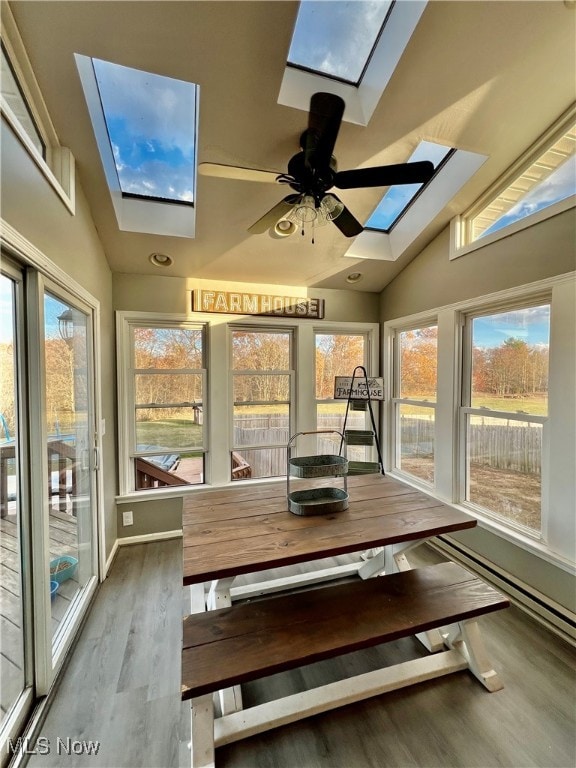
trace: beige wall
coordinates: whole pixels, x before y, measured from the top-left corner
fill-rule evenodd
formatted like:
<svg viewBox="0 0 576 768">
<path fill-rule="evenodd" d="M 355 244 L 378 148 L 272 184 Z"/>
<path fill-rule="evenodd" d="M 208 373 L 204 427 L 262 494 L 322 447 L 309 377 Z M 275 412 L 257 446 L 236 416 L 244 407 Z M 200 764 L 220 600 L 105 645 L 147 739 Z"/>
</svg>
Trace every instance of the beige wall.
<svg viewBox="0 0 576 768">
<path fill-rule="evenodd" d="M 379 302 L 379 294 L 353 291 L 324 289 L 310 289 L 288 286 L 241 283 L 226 281 L 210 281 L 191 278 L 183 278 L 160 276 L 144 276 L 114 273 L 113 278 L 114 310 L 186 314 L 191 312 L 191 296 L 194 289 L 234 291 L 300 297 L 308 296 L 325 300 L 325 320 L 339 322 L 355 321 L 360 322 L 378 322 Z"/>
<path fill-rule="evenodd" d="M 1 203 L 1 217 L 47 257 L 100 302 L 101 318 L 100 335 L 101 339 L 102 413 L 107 427 L 102 446 L 104 482 L 104 510 L 107 557 L 116 539 L 116 516 L 114 499 L 117 486 L 116 466 L 114 324 L 112 306 L 112 277 L 78 178 L 76 188 L 76 214 L 72 215 L 65 206 L 6 124 L 2 120 L 1 135 L 1 166 L 2 170 Z"/>
<path fill-rule="evenodd" d="M 423 312 L 573 271 L 576 267 L 576 215 L 571 210 L 453 261 L 449 260 L 449 229 L 445 230 L 387 286 L 381 295 L 380 318 L 382 322 Z M 525 582 L 539 592 L 573 611 L 576 589 L 574 577 L 566 571 L 545 560 L 482 528 L 482 526 L 454 537 L 474 552 Z M 574 336 L 576 328 L 565 329 L 571 336 L 571 349 L 575 349 Z M 563 510 L 569 516 L 574 510 Z"/>
<path fill-rule="evenodd" d="M 455 260 L 449 261 L 449 227 L 445 230 L 385 288 L 381 295 L 380 320 L 384 321 L 409 315 L 569 272 L 576 268 L 576 217 L 573 209 Z"/>
</svg>

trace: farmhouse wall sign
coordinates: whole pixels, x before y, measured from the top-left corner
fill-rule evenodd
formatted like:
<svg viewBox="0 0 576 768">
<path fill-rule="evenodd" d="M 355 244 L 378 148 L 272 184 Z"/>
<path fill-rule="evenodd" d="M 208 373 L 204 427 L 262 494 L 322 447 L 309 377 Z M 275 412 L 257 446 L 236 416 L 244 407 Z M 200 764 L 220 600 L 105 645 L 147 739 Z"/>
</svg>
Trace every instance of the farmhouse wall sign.
<svg viewBox="0 0 576 768">
<path fill-rule="evenodd" d="M 324 300 L 317 298 L 303 298 L 275 295 L 196 289 L 192 293 L 193 302 L 192 311 L 201 312 L 252 315 L 266 315 L 318 319 L 324 319 Z"/>
<path fill-rule="evenodd" d="M 349 395 L 353 399 L 361 400 L 363 399 L 367 400 L 369 390 L 371 400 L 384 400 L 384 391 L 383 378 L 368 377 L 367 381 L 368 387 L 366 385 L 366 379 L 354 380 L 354 387 L 351 393 L 352 377 L 343 377 L 335 376 L 335 382 L 334 399 L 348 399 Z"/>
</svg>

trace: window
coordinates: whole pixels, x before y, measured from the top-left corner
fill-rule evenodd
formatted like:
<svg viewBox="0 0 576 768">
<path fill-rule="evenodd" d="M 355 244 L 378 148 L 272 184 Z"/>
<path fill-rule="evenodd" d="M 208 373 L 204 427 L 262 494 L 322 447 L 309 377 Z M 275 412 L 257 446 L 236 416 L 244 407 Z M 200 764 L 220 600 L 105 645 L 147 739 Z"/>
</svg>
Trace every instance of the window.
<svg viewBox="0 0 576 768">
<path fill-rule="evenodd" d="M 333 429 L 339 431 L 343 431 L 347 402 L 343 400 L 334 400 L 335 376 L 351 376 L 356 366 L 364 366 L 369 373 L 368 346 L 366 334 L 344 333 L 329 333 L 315 332 L 315 377 L 317 430 Z M 368 412 L 365 408 L 356 411 L 351 408 L 348 415 L 347 429 L 367 429 Z M 325 435 L 318 438 L 318 453 L 339 453 L 339 441 L 338 435 Z M 347 450 L 348 459 L 352 461 L 366 461 L 370 458 L 368 454 L 369 448 L 362 446 L 349 446 Z M 378 420 L 377 402 L 373 404 L 374 417 Z"/>
<path fill-rule="evenodd" d="M 231 458 L 231 479 L 236 480 L 282 476 L 286 473 L 286 447 L 291 433 L 292 372 L 292 330 L 236 328 L 231 329 L 233 385 L 233 448 Z"/>
<path fill-rule="evenodd" d="M 195 207 L 196 145 L 198 114 L 199 86 L 186 82 L 76 54 L 74 54 L 119 228 L 126 231 L 192 238 L 195 234 Z"/>
<path fill-rule="evenodd" d="M 199 484 L 204 482 L 205 379 L 204 358 L 204 332 L 202 326 L 171 326 L 132 325 L 131 330 L 132 352 L 132 380 L 134 404 L 130 456 L 133 463 L 134 489 L 141 490 L 152 488 Z"/>
<path fill-rule="evenodd" d="M 8 3 L 3 3 L 2 14 L 0 76 L 0 107 L 3 118 L 37 167 L 71 213 L 75 213 L 75 165 L 73 157 L 68 149 L 61 146 L 45 104 Z"/>
<path fill-rule="evenodd" d="M 388 233 L 407 210 L 421 191 L 426 185 L 422 183 L 391 186 L 385 194 L 382 199 L 365 224 L 365 228 L 382 231 Z M 432 162 L 436 173 L 442 165 L 455 150 L 441 145 L 426 141 L 422 141 L 409 158 L 408 162 L 414 162 L 427 160 Z M 427 184 L 435 177 L 433 176 Z"/>
<path fill-rule="evenodd" d="M 195 162 L 196 88 L 194 84 L 99 60 L 92 60 L 108 134 L 122 194 L 182 203 L 193 203 L 194 197 Z"/>
<path fill-rule="evenodd" d="M 297 22 L 279 93 L 278 103 L 308 112 L 310 99 L 313 93 L 327 90 L 343 97 L 346 103 L 344 120 L 361 125 L 368 124 L 412 36 L 427 5 L 427 0 L 392 2 L 388 0 L 355 1 L 333 0 L 314 2 L 303 0 L 300 4 Z"/>
<path fill-rule="evenodd" d="M 360 82 L 392 6 L 392 0 L 380 0 L 373 2 L 358 0 L 351 2 L 334 2 L 301 0 L 288 58 L 288 64 L 350 83 L 356 85 Z"/>
<path fill-rule="evenodd" d="M 465 373 L 463 406 L 461 410 L 465 445 L 466 488 L 464 500 L 515 525 L 541 533 L 541 493 L 543 429 L 548 417 L 548 379 L 550 303 L 543 303 L 486 314 L 469 315 L 466 326 L 467 362 Z"/>
<path fill-rule="evenodd" d="M 436 325 L 428 325 L 408 330 L 400 330 L 396 333 L 394 349 L 394 389 L 393 406 L 394 420 L 395 468 L 429 484 L 434 484 L 435 474 L 435 423 L 437 392 L 437 343 L 438 329 Z"/>
<path fill-rule="evenodd" d="M 12 65 L 3 44 L 1 47 L 1 73 L 0 83 L 2 96 L 14 114 L 40 155 L 45 159 L 46 153 L 46 147 L 41 135 L 36 125 L 34 118 L 18 81 Z"/>
<path fill-rule="evenodd" d="M 451 258 L 455 258 L 474 249 L 520 230 L 572 207 L 576 204 L 576 110 L 572 108 L 512 166 L 506 174 L 492 187 L 461 217 L 455 219 L 452 228 Z"/>
</svg>

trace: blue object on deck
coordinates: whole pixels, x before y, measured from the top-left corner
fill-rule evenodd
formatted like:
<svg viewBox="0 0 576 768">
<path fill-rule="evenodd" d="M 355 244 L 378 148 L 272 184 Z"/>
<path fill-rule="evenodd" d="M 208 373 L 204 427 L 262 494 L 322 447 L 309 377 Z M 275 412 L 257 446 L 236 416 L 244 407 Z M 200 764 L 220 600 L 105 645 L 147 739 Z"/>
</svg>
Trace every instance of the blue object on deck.
<svg viewBox="0 0 576 768">
<path fill-rule="evenodd" d="M 60 584 L 73 576 L 78 564 L 78 559 L 70 555 L 63 555 L 50 561 L 50 579 Z M 58 566 L 63 562 L 69 563 L 68 567 L 58 570 Z"/>
<path fill-rule="evenodd" d="M 59 583 L 56 581 L 51 579 L 50 584 L 50 592 L 51 600 L 54 600 L 55 597 L 59 587 Z"/>
<path fill-rule="evenodd" d="M 180 454 L 167 454 L 165 455 L 150 455 L 142 456 L 143 459 L 166 471 L 170 471 L 176 467 L 180 459 Z M 141 451 L 162 450 L 162 446 L 150 445 L 138 445 L 136 450 Z"/>
</svg>

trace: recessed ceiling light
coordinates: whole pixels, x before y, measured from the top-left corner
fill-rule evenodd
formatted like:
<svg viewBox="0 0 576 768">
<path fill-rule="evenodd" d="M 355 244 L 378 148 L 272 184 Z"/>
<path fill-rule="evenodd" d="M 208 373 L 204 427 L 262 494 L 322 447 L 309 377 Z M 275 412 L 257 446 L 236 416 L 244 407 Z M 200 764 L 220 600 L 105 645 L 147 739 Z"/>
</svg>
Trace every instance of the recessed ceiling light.
<svg viewBox="0 0 576 768">
<path fill-rule="evenodd" d="M 361 280 L 363 276 L 361 272 L 352 272 L 354 273 L 350 273 L 346 278 L 346 281 L 350 283 L 355 283 Z"/>
<path fill-rule="evenodd" d="M 173 263 L 173 258 L 165 254 L 155 252 L 150 254 L 149 261 L 156 266 L 161 267 L 170 267 Z"/>
</svg>

